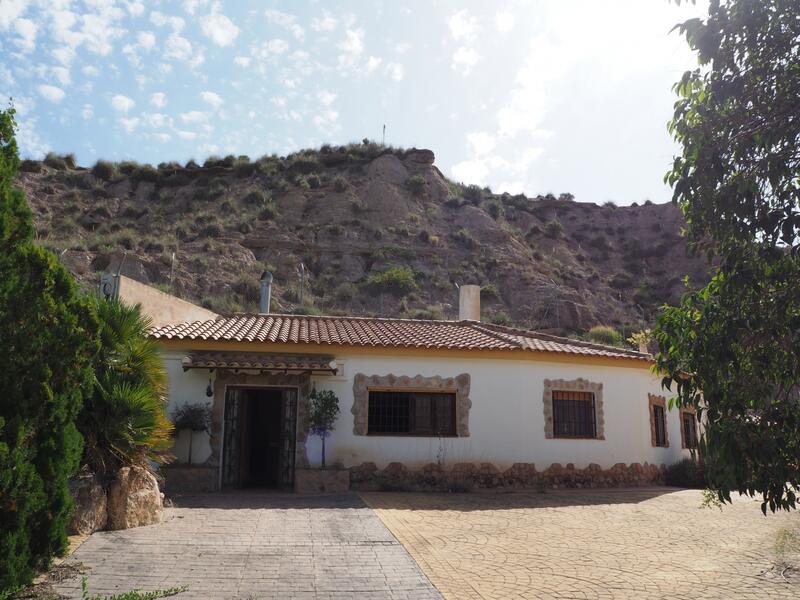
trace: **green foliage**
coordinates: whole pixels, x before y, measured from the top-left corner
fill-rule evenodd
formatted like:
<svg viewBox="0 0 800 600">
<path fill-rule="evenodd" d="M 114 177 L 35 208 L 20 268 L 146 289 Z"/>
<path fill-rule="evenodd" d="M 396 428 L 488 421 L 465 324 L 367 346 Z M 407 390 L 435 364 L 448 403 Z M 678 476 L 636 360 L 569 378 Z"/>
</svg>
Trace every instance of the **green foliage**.
<svg viewBox="0 0 800 600">
<path fill-rule="evenodd" d="M 335 191 L 340 193 L 344 192 L 348 190 L 350 186 L 349 181 L 343 176 L 339 175 L 334 178 L 333 182 L 333 186 Z"/>
<path fill-rule="evenodd" d="M 74 420 L 91 385 L 91 362 L 97 348 L 94 338 L 97 325 L 90 309 L 78 294 L 71 276 L 52 254 L 34 244 L 31 214 L 22 191 L 13 185 L 19 164 L 13 109 L 0 112 L 0 365 L 0 541 L 0 596 L 30 582 L 35 570 L 45 568 L 53 555 L 61 553 L 67 548 L 66 524 L 72 507 L 66 480 L 78 468 L 81 452 L 81 439 Z"/>
<path fill-rule="evenodd" d="M 544 232 L 547 237 L 555 239 L 560 237 L 563 233 L 563 227 L 558 219 L 554 219 L 545 224 Z"/>
<path fill-rule="evenodd" d="M 500 311 L 492 315 L 490 319 L 493 324 L 504 326 L 512 326 L 513 322 L 510 316 L 505 312 Z"/>
<path fill-rule="evenodd" d="M 694 458 L 687 457 L 667 467 L 664 480 L 666 485 L 693 489 L 704 489 L 707 485 L 704 465 Z"/>
<path fill-rule="evenodd" d="M 488 206 L 487 211 L 493 219 L 497 220 L 504 216 L 504 209 L 501 203 L 495 200 L 489 203 Z"/>
<path fill-rule="evenodd" d="M 682 148 L 665 180 L 673 187 L 673 198 L 686 216 L 688 243 L 693 250 L 720 257 L 716 274 L 704 289 L 686 294 L 678 306 L 667 308 L 658 320 L 655 336 L 661 350 L 656 361 L 666 387 L 677 394 L 676 404 L 695 406 L 705 422 L 698 450 L 706 463 L 708 484 L 721 501 L 730 501 L 731 490 L 762 498 L 762 511 L 795 508 L 800 476 L 800 416 L 798 391 L 800 382 L 800 285 L 798 178 L 800 174 L 800 121 L 796 118 L 800 88 L 798 49 L 800 45 L 800 5 L 790 0 L 723 0 L 710 3 L 708 18 L 685 21 L 678 27 L 698 56 L 700 67 L 685 73 L 674 89 L 678 97 L 669 131 Z"/>
<path fill-rule="evenodd" d="M 462 228 L 451 235 L 454 241 L 455 241 L 463 246 L 468 249 L 474 249 L 478 246 L 477 242 L 472 235 L 469 230 Z"/>
<path fill-rule="evenodd" d="M 424 176 L 420 175 L 413 175 L 406 180 L 406 187 L 415 197 L 422 197 L 427 193 L 428 187 L 428 183 Z"/>
<path fill-rule="evenodd" d="M 190 430 L 194 432 L 210 432 L 212 412 L 210 403 L 185 403 L 171 411 L 171 417 L 175 432 L 183 430 Z"/>
<path fill-rule="evenodd" d="M 246 204 L 260 208 L 266 206 L 271 200 L 269 193 L 260 188 L 252 188 L 243 196 L 242 201 Z"/>
<path fill-rule="evenodd" d="M 138 306 L 131 307 L 119 301 L 94 298 L 94 305 L 100 324 L 99 332 L 100 348 L 95 367 L 93 393 L 86 401 L 79 417 L 78 426 L 85 439 L 84 461 L 94 472 L 102 475 L 114 472 L 121 466 L 135 464 L 146 465 L 149 460 L 160 462 L 171 443 L 172 425 L 166 414 L 166 373 L 156 342 L 147 336 L 151 320 L 142 315 Z"/>
<path fill-rule="evenodd" d="M 395 295 L 400 296 L 417 289 L 416 277 L 413 271 L 406 267 L 393 267 L 384 271 L 373 273 L 367 278 L 367 284 L 374 289 L 378 291 L 386 291 Z"/>
<path fill-rule="evenodd" d="M 155 600 L 167 597 L 175 596 L 189 590 L 188 586 L 181 586 L 144 592 L 145 591 L 134 590 L 118 594 L 108 595 L 99 594 L 95 595 L 90 595 L 88 589 L 88 582 L 86 577 L 83 577 L 81 583 L 82 591 L 81 600 Z"/>
<path fill-rule="evenodd" d="M 116 176 L 117 170 L 116 165 L 111 162 L 103 160 L 98 160 L 92 168 L 92 173 L 95 177 L 104 181 L 110 181 Z"/>
<path fill-rule="evenodd" d="M 603 325 L 598 325 L 593 327 L 588 331 L 587 336 L 590 341 L 600 344 L 619 347 L 624 346 L 624 341 L 622 335 L 617 330 L 612 327 Z"/>
<path fill-rule="evenodd" d="M 322 441 L 321 466 L 325 469 L 325 440 L 330 434 L 334 427 L 335 422 L 340 412 L 339 399 L 334 392 L 329 390 L 319 391 L 314 388 L 309 397 L 310 401 L 309 405 L 308 422 L 311 433 L 320 437 Z"/>
<path fill-rule="evenodd" d="M 637 349 L 641 346 L 648 347 L 652 341 L 653 337 L 653 333 L 651 329 L 648 328 L 631 334 L 627 339 L 628 343 L 632 346 Z"/>
<path fill-rule="evenodd" d="M 472 184 L 467 186 L 463 190 L 463 195 L 464 199 L 474 205 L 478 205 L 481 201 L 483 197 L 483 190 L 477 185 Z"/>
</svg>

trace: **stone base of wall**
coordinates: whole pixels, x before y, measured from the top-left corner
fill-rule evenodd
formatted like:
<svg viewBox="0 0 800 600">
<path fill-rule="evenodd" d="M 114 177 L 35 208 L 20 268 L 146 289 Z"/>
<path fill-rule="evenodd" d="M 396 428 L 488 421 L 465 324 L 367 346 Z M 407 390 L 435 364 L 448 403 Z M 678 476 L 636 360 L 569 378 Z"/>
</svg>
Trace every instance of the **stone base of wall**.
<svg viewBox="0 0 800 600">
<path fill-rule="evenodd" d="M 160 473 L 164 479 L 164 491 L 168 494 L 189 494 L 213 491 L 217 490 L 219 471 L 217 466 L 194 465 L 193 466 L 177 464 L 161 466 Z"/>
<path fill-rule="evenodd" d="M 500 470 L 491 463 L 458 463 L 448 469 L 432 462 L 420 469 L 410 470 L 402 463 L 394 462 L 379 470 L 375 463 L 367 462 L 350 469 L 350 489 L 362 491 L 468 491 L 472 489 L 492 489 L 496 488 L 513 489 L 586 488 L 662 485 L 666 466 L 635 463 L 627 465 L 620 462 L 607 470 L 594 463 L 583 469 L 576 469 L 572 463 L 565 466 L 555 463 L 543 471 L 537 471 L 534 463 L 516 463 L 504 470 Z"/>
<path fill-rule="evenodd" d="M 347 492 L 350 488 L 350 471 L 346 469 L 332 468 L 326 469 L 299 469 L 295 470 L 294 489 L 295 492 L 301 494 L 332 493 L 340 493 Z"/>
</svg>

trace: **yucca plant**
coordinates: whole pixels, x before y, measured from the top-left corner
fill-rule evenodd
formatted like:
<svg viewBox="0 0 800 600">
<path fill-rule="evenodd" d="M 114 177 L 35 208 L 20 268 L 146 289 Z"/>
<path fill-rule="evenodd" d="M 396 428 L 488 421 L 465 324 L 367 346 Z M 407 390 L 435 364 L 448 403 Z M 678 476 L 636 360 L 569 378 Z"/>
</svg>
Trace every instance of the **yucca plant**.
<svg viewBox="0 0 800 600">
<path fill-rule="evenodd" d="M 173 428 L 166 411 L 166 373 L 155 342 L 147 337 L 151 321 L 142 314 L 138 306 L 130 306 L 118 301 L 97 298 L 94 303 L 100 326 L 99 336 L 101 349 L 96 362 L 93 393 L 84 406 L 79 419 L 79 427 L 85 438 L 84 460 L 97 474 L 109 474 L 121 466 L 135 464 L 146 464 L 148 460 L 162 462 L 168 458 L 166 452 L 172 444 L 171 436 Z"/>
</svg>

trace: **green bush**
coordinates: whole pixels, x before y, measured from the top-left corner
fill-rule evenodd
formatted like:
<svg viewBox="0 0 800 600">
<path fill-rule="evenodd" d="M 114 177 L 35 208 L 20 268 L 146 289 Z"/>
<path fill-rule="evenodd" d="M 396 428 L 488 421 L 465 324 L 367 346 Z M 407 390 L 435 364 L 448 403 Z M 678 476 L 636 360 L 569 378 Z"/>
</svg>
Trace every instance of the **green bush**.
<svg viewBox="0 0 800 600">
<path fill-rule="evenodd" d="M 479 185 L 469 185 L 464 189 L 463 194 L 464 199 L 471 203 L 475 205 L 479 204 L 482 200 L 483 196 L 483 192 Z"/>
<path fill-rule="evenodd" d="M 559 220 L 553 219 L 546 224 L 544 228 L 544 232 L 547 237 L 552 238 L 556 238 L 560 237 L 563 233 L 563 227 Z"/>
<path fill-rule="evenodd" d="M 81 453 L 81 438 L 75 425 L 77 414 L 90 389 L 92 377 L 91 362 L 97 351 L 95 336 L 97 323 L 90 309 L 78 293 L 72 277 L 52 253 L 35 245 L 31 214 L 22 191 L 13 186 L 19 163 L 14 131 L 14 110 L 0 111 L 0 341 L 0 525 L 0 598 L 30 582 L 36 570 L 47 567 L 52 556 L 67 549 L 66 525 L 72 507 L 67 485 L 68 477 L 78 469 Z"/>
<path fill-rule="evenodd" d="M 669 486 L 681 487 L 695 489 L 704 489 L 707 485 L 704 465 L 700 462 L 693 458 L 687 457 L 667 467 L 664 480 L 665 484 Z"/>
<path fill-rule="evenodd" d="M 95 177 L 104 181 L 109 181 L 115 177 L 117 172 L 117 169 L 115 164 L 111 162 L 103 160 L 98 160 L 92 168 L 92 173 Z"/>
<path fill-rule="evenodd" d="M 367 284 L 376 291 L 385 291 L 400 296 L 417 289 L 416 277 L 413 271 L 406 267 L 393 267 L 382 272 L 372 273 L 367 280 Z"/>
<path fill-rule="evenodd" d="M 260 212 L 258 217 L 262 220 L 271 220 L 277 217 L 279 213 L 277 206 L 273 203 L 269 201 Z"/>
<path fill-rule="evenodd" d="M 170 447 L 173 428 L 166 411 L 166 371 L 156 342 L 147 336 L 151 321 L 142 314 L 139 306 L 130 306 L 118 301 L 93 297 L 93 302 L 100 326 L 99 332 L 100 350 L 95 360 L 94 391 L 86 400 L 79 415 L 78 426 L 85 439 L 83 463 L 102 477 L 116 472 L 120 467 L 128 465 L 148 466 L 150 461 L 161 462 L 164 458 L 164 452 Z"/>
<path fill-rule="evenodd" d="M 497 201 L 493 201 L 488 204 L 487 211 L 491 217 L 495 220 L 497 220 L 504 216 L 504 209 L 501 203 Z"/>
<path fill-rule="evenodd" d="M 341 193 L 346 191 L 349 189 L 350 185 L 347 179 L 342 176 L 336 176 L 333 181 L 333 186 L 335 191 Z"/>
<path fill-rule="evenodd" d="M 67 170 L 68 166 L 67 162 L 64 157 L 53 152 L 48 152 L 45 157 L 43 161 L 45 165 L 51 168 L 58 170 Z"/>
<path fill-rule="evenodd" d="M 621 333 L 612 327 L 603 325 L 598 325 L 591 328 L 588 333 L 587 336 L 590 341 L 600 344 L 615 346 L 624 346 L 624 341 Z"/>
<path fill-rule="evenodd" d="M 415 197 L 421 197 L 425 195 L 429 186 L 423 175 L 415 175 L 410 177 L 406 181 L 406 187 Z"/>
<path fill-rule="evenodd" d="M 476 248 L 478 244 L 472 235 L 467 229 L 461 228 L 451 235 L 452 239 L 465 247 L 465 248 L 472 249 Z"/>
</svg>

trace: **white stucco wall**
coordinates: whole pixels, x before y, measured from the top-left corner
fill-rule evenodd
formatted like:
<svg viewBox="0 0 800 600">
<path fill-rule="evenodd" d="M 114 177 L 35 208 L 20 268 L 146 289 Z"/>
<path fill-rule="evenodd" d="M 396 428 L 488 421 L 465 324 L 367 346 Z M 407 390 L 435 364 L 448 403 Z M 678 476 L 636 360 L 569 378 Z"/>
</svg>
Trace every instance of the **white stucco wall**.
<svg viewBox="0 0 800 600">
<path fill-rule="evenodd" d="M 640 463 L 671 464 L 689 452 L 681 449 L 680 421 L 677 409 L 666 413 L 670 448 L 654 448 L 651 444 L 648 393 L 667 395 L 660 387 L 660 379 L 644 368 L 616 367 L 515 360 L 446 358 L 414 358 L 402 356 L 370 356 L 355 354 L 337 356 L 343 363 L 343 375 L 334 377 L 317 376 L 314 380 L 319 389 L 331 389 L 339 396 L 342 411 L 335 430 L 326 443 L 328 462 L 341 461 L 346 467 L 373 460 L 380 468 L 393 461 L 403 462 L 410 467 L 437 461 L 440 457 L 447 464 L 462 462 L 491 462 L 501 469 L 517 462 L 534 462 L 541 470 L 553 463 L 574 463 L 577 468 L 583 468 L 594 462 L 607 469 L 617 463 Z M 469 420 L 470 436 L 463 438 L 429 438 L 358 436 L 353 434 L 353 417 L 350 411 L 353 401 L 353 376 L 359 372 L 369 375 L 414 375 L 451 377 L 463 373 L 470 373 L 472 406 Z M 544 430 L 543 379 L 575 379 L 580 378 L 603 384 L 603 404 L 605 419 L 605 440 L 563 439 L 546 439 Z M 309 461 L 319 464 L 319 438 L 310 438 L 308 445 Z"/>
<path fill-rule="evenodd" d="M 193 370 L 183 372 L 181 361 L 187 352 L 163 352 L 163 356 L 168 377 L 169 397 L 168 412 L 170 416 L 175 408 L 187 403 L 209 404 L 213 399 L 206 396 L 206 389 L 209 382 L 207 371 Z M 204 432 L 195 432 L 192 438 L 192 462 L 196 464 L 203 463 L 209 458 L 211 451 L 208 434 Z M 189 431 L 179 432 L 172 451 L 175 455 L 178 463 L 187 463 L 189 458 Z"/>
<path fill-rule="evenodd" d="M 317 388 L 334 390 L 340 400 L 341 413 L 333 433 L 326 443 L 328 464 L 340 462 L 349 467 L 372 460 L 381 468 L 396 460 L 412 467 L 440 461 L 450 465 L 459 462 L 490 462 L 501 469 L 517 462 L 533 462 L 542 470 L 554 463 L 573 463 L 579 469 L 595 462 L 605 469 L 619 463 L 671 464 L 690 453 L 681 449 L 680 418 L 677 410 L 667 411 L 668 448 L 654 448 L 651 444 L 648 393 L 670 396 L 660 388 L 660 380 L 646 368 L 487 358 L 414 357 L 405 355 L 339 353 L 340 374 L 336 376 L 317 376 L 313 380 Z M 471 376 L 470 437 L 447 438 L 359 436 L 353 434 L 353 376 L 359 372 L 368 375 L 414 375 L 453 377 L 465 372 Z M 603 384 L 603 406 L 605 421 L 605 440 L 547 439 L 544 432 L 543 381 L 547 379 L 585 379 Z M 208 402 L 205 392 L 209 374 L 203 370 L 183 372 L 180 360 L 188 352 L 172 351 L 164 354 L 168 369 L 170 389 L 170 409 L 186 402 Z M 193 443 L 193 460 L 200 463 L 209 457 L 210 448 L 206 434 L 196 434 Z M 320 441 L 310 436 L 307 446 L 308 458 L 313 466 L 320 463 Z M 185 461 L 188 446 L 186 434 L 177 440 L 174 453 Z"/>
</svg>

